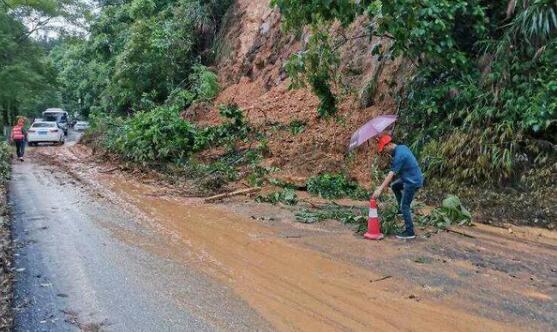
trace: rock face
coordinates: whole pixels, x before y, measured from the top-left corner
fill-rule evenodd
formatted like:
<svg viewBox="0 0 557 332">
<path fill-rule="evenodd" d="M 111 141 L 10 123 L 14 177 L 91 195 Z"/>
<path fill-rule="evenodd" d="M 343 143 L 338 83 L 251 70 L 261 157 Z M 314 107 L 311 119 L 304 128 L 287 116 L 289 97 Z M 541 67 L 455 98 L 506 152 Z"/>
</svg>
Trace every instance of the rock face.
<svg viewBox="0 0 557 332">
<path fill-rule="evenodd" d="M 272 156 L 281 156 L 277 159 L 282 172 L 296 176 L 309 176 L 320 172 L 347 170 L 360 181 L 368 183 L 369 169 L 375 150 L 366 144 L 356 152 L 356 158 L 347 158 L 347 147 L 351 134 L 366 121 L 378 114 L 393 114 L 397 111 L 394 96 L 402 79 L 402 74 L 408 66 L 398 60 L 381 62 L 370 52 L 380 39 L 365 37 L 366 18 L 362 17 L 346 30 L 334 26 L 331 32 L 345 35 L 348 41 L 340 48 L 341 62 L 339 69 L 340 81 L 335 85 L 339 97 L 339 119 L 321 120 L 317 118 L 318 99 L 307 89 L 289 90 L 289 80 L 283 66 L 292 53 L 300 50 L 307 35 L 295 36 L 282 31 L 280 25 L 281 16 L 277 9 L 271 9 L 269 0 L 236 0 L 225 18 L 217 41 L 216 66 L 223 89 L 214 104 L 235 103 L 245 110 L 249 121 L 259 130 L 267 135 Z M 207 122 L 218 121 L 218 113 L 214 109 L 203 114 L 198 121 Z M 289 128 L 292 121 L 303 124 L 303 131 L 293 133 Z"/>
</svg>

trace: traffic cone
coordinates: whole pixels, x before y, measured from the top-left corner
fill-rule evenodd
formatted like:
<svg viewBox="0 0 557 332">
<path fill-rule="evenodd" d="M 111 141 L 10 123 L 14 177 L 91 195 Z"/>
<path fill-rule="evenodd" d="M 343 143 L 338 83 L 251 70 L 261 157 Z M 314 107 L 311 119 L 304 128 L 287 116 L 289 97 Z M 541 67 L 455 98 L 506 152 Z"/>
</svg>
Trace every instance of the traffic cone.
<svg viewBox="0 0 557 332">
<path fill-rule="evenodd" d="M 380 240 L 385 236 L 381 233 L 380 226 L 380 222 L 378 217 L 376 200 L 372 198 L 370 200 L 370 206 L 368 218 L 368 231 L 364 234 L 364 238 L 372 240 Z"/>
</svg>

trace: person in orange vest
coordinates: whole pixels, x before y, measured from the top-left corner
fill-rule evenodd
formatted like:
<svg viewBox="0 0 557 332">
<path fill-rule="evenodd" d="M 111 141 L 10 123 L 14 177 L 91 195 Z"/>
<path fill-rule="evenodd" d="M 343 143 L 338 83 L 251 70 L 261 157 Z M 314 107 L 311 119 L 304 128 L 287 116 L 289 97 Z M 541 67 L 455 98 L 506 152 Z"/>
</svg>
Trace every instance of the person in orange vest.
<svg viewBox="0 0 557 332">
<path fill-rule="evenodd" d="M 24 153 L 26 138 L 26 131 L 24 128 L 25 122 L 25 118 L 21 117 L 17 119 L 17 123 L 12 129 L 11 133 L 10 140 L 15 143 L 17 156 L 20 161 L 24 162 Z"/>
</svg>

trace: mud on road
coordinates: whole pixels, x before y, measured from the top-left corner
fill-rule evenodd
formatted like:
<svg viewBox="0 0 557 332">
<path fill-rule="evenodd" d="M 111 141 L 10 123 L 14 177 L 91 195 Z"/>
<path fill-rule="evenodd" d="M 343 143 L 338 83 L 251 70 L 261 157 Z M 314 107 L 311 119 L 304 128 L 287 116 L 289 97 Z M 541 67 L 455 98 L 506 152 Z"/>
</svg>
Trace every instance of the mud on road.
<svg viewBox="0 0 557 332">
<path fill-rule="evenodd" d="M 252 330 L 466 331 L 557 330 L 557 236 L 553 232 L 517 227 L 512 231 L 479 225 L 465 230 L 473 238 L 451 233 L 440 233 L 411 242 L 402 242 L 392 239 L 376 242 L 365 241 L 337 222 L 308 225 L 296 223 L 291 212 L 275 206 L 239 199 L 220 204 L 205 205 L 200 199 L 183 197 L 172 187 L 121 172 L 96 161 L 87 147 L 77 146 L 31 150 L 25 165 L 16 166 L 11 199 L 15 209 L 14 228 L 19 244 L 17 264 L 26 268 L 19 276 L 16 288 L 20 331 L 27 329 L 21 322 L 28 319 L 33 323 L 27 327 L 51 325 L 61 329 L 92 324 L 103 330 L 195 329 Z M 47 187 L 54 188 L 45 198 L 40 194 Z M 135 320 L 146 325 L 133 325 Z"/>
</svg>

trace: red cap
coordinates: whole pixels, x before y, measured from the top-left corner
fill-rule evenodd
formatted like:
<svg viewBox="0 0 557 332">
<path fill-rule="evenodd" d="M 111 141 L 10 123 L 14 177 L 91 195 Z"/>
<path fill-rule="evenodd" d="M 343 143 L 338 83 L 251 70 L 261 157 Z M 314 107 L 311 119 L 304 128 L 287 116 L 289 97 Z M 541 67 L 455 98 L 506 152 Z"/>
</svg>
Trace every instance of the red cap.
<svg viewBox="0 0 557 332">
<path fill-rule="evenodd" d="M 385 146 L 393 141 L 391 136 L 387 134 L 383 134 L 383 135 L 379 137 L 378 142 L 378 152 L 382 152 Z"/>
</svg>

